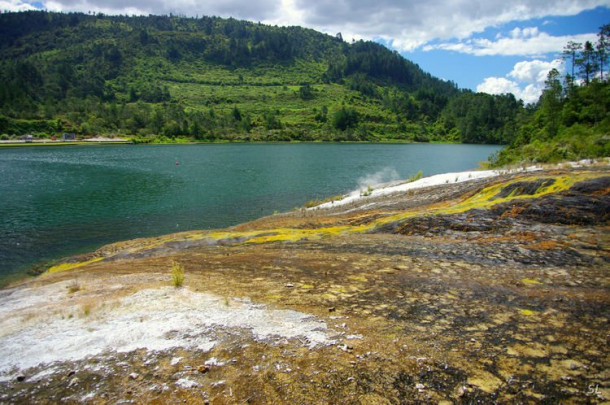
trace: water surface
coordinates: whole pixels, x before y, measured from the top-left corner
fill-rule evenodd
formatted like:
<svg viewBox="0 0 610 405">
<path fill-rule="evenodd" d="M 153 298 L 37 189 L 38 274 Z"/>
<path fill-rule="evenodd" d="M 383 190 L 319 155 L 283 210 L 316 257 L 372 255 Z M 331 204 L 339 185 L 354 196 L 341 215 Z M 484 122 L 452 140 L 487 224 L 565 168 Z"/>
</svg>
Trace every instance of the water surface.
<svg viewBox="0 0 610 405">
<path fill-rule="evenodd" d="M 212 144 L 208 145 L 127 145 L 11 148 L 0 149 L 0 276 L 21 274 L 34 265 L 65 256 L 94 249 L 106 243 L 185 230 L 219 228 L 236 224 L 278 211 L 289 210 L 304 204 L 309 200 L 346 193 L 364 185 L 406 178 L 421 170 L 426 175 L 472 169 L 500 147 L 477 145 L 415 144 L 397 145 L 372 144 Z"/>
</svg>

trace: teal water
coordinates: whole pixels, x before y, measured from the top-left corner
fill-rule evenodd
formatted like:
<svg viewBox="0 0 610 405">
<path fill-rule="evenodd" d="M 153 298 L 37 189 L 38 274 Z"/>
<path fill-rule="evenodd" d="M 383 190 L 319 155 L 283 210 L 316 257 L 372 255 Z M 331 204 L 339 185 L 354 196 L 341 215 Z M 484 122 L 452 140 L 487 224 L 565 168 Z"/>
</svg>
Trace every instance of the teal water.
<svg viewBox="0 0 610 405">
<path fill-rule="evenodd" d="M 236 224 L 278 211 L 286 211 L 302 205 L 309 200 L 350 192 L 361 185 L 406 178 L 422 170 L 425 175 L 472 169 L 497 150 L 499 146 L 423 144 L 392 145 L 374 144 L 212 144 L 208 145 L 130 145 L 8 148 L 0 149 L 0 276 L 22 274 L 36 264 L 96 248 L 110 242 L 187 230 L 219 228 Z"/>
</svg>

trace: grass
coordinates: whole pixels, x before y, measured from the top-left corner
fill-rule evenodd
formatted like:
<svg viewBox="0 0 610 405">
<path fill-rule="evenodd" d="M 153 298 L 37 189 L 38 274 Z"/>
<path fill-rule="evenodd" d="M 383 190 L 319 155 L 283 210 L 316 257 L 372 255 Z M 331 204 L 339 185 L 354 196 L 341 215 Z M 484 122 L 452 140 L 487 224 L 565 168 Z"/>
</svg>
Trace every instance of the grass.
<svg viewBox="0 0 610 405">
<path fill-rule="evenodd" d="M 67 288 L 68 288 L 68 294 L 73 294 L 79 291 L 81 288 L 80 284 L 75 280 L 74 279 Z"/>
<path fill-rule="evenodd" d="M 373 189 L 370 185 L 368 185 L 366 190 L 361 190 L 360 196 L 362 197 L 366 197 L 372 195 Z"/>
<path fill-rule="evenodd" d="M 410 176 L 407 182 L 408 183 L 414 182 L 422 178 L 423 174 L 421 170 L 414 175 Z"/>
<path fill-rule="evenodd" d="M 185 270 L 184 266 L 179 263 L 173 260 L 172 264 L 172 268 L 171 272 L 172 278 L 172 284 L 177 288 L 181 287 L 183 284 L 185 276 Z"/>
<path fill-rule="evenodd" d="M 345 196 L 341 195 L 336 195 L 323 199 L 325 200 L 312 200 L 308 201 L 305 205 L 305 208 L 310 208 L 329 202 L 340 201 Z"/>
</svg>

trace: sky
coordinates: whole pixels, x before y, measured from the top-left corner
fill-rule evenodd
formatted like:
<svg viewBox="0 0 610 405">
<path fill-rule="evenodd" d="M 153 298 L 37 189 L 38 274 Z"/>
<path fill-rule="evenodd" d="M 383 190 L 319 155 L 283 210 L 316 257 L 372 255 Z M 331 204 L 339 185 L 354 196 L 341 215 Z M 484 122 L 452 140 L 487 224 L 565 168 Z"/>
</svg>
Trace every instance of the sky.
<svg viewBox="0 0 610 405">
<path fill-rule="evenodd" d="M 568 41 L 583 42 L 589 40 L 595 43 L 600 26 L 610 23 L 610 0 L 348 0 L 0 0 L 0 11 L 13 11 L 39 9 L 62 11 L 101 12 L 107 14 L 170 14 L 192 16 L 213 16 L 230 17 L 279 26 L 299 25 L 333 35 L 340 32 L 345 41 L 364 39 L 379 42 L 396 51 L 436 77 L 455 82 L 459 87 L 492 94 L 512 93 L 526 103 L 536 102 L 543 88 L 548 71 L 553 68 L 566 71 L 560 55 Z"/>
</svg>

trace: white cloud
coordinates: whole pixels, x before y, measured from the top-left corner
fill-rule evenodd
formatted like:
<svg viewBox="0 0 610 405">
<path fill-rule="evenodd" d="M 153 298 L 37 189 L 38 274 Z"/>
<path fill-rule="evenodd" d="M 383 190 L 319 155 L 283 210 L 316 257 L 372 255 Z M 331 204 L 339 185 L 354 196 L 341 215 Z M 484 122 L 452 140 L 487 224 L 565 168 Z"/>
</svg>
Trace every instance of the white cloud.
<svg viewBox="0 0 610 405">
<path fill-rule="evenodd" d="M 499 77 L 489 77 L 484 80 L 484 82 L 477 86 L 477 91 L 486 93 L 491 94 L 501 94 L 512 93 L 514 94 L 519 92 L 518 84 L 514 81 L 505 78 Z"/>
<path fill-rule="evenodd" d="M 596 33 L 574 35 L 558 36 L 552 36 L 544 32 L 540 32 L 537 28 L 526 28 L 522 29 L 516 28 L 510 32 L 509 37 L 504 37 L 500 36 L 493 40 L 482 38 L 471 39 L 461 42 L 451 42 L 425 46 L 423 50 L 446 50 L 478 56 L 494 56 L 498 55 L 507 56 L 535 56 L 550 53 L 556 53 L 561 52 L 563 48 L 568 41 L 574 41 L 583 43 L 587 41 L 595 42 L 597 39 Z"/>
<path fill-rule="evenodd" d="M 597 6 L 610 6 L 610 0 L 426 0 L 249 0 L 39 0 L 43 7 L 58 11 L 99 11 L 111 14 L 166 14 L 170 12 L 190 16 L 205 15 L 231 16 L 238 18 L 280 25 L 300 25 L 316 29 L 333 35 L 342 31 L 344 38 L 385 39 L 397 49 L 403 51 L 413 50 L 435 40 L 446 41 L 453 39 L 462 40 L 486 29 L 512 21 L 519 21 L 551 15 L 558 16 L 574 15 Z M 513 32 L 511 37 L 502 38 L 487 45 L 474 43 L 464 45 L 448 44 L 443 45 L 460 51 L 485 53 L 485 49 L 504 48 L 516 49 L 510 40 L 521 42 L 540 38 L 541 34 L 531 27 Z M 21 0 L 0 0 L 12 6 L 28 4 Z"/>
<path fill-rule="evenodd" d="M 0 0 L 0 11 L 13 12 L 32 10 L 36 8 L 30 4 L 24 2 L 19 0 Z"/>
<path fill-rule="evenodd" d="M 477 86 L 477 91 L 492 94 L 503 94 L 510 93 L 514 94 L 517 99 L 521 99 L 526 103 L 535 103 L 539 98 L 544 88 L 544 83 L 550 70 L 554 68 L 560 71 L 563 71 L 562 61 L 558 59 L 549 62 L 540 60 L 522 61 L 515 64 L 512 71 L 507 74 L 507 77 L 488 77 L 482 83 Z"/>
<path fill-rule="evenodd" d="M 562 61 L 558 59 L 549 62 L 540 60 L 522 61 L 515 64 L 512 71 L 507 75 L 521 82 L 540 83 L 544 83 L 550 70 L 554 68 L 558 70 L 562 70 Z"/>
</svg>

